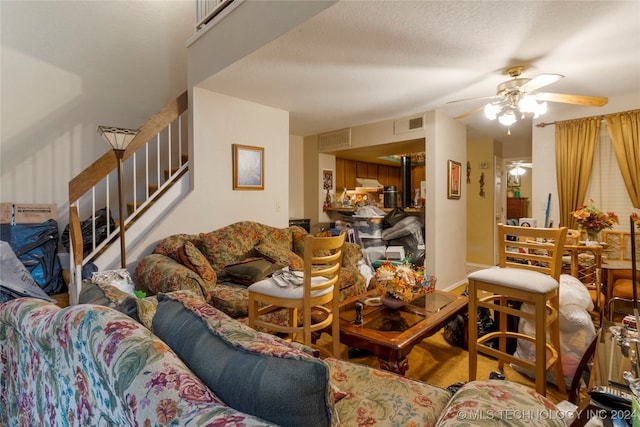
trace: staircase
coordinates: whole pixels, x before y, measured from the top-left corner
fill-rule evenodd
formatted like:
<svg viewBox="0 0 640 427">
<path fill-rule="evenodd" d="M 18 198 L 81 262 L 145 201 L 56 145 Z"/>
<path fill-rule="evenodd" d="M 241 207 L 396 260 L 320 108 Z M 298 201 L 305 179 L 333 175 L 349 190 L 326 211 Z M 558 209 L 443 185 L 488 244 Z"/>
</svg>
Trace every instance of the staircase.
<svg viewBox="0 0 640 427">
<path fill-rule="evenodd" d="M 125 202 L 125 218 L 112 217 L 120 212 L 119 205 L 117 168 L 118 162 L 113 150 L 106 153 L 69 182 L 69 213 L 71 278 L 69 288 L 69 303 L 75 305 L 81 285 L 83 265 L 94 261 L 114 243 L 119 244 L 120 226 L 125 230 L 125 242 L 129 241 L 126 231 L 188 171 L 188 95 L 185 91 L 140 127 L 138 133 L 127 148 L 122 159 L 123 195 Z M 111 220 L 101 222 L 97 212 L 104 207 Z"/>
</svg>

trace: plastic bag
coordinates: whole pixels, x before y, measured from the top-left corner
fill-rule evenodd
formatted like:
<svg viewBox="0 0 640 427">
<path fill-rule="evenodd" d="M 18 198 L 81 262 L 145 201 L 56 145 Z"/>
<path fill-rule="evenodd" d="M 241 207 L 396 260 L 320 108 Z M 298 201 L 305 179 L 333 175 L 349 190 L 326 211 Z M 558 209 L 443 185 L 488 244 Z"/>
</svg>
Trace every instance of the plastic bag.
<svg viewBox="0 0 640 427">
<path fill-rule="evenodd" d="M 446 324 L 443 330 L 443 335 L 446 341 L 453 345 L 464 347 L 464 317 L 460 314 L 458 314 Z"/>
<path fill-rule="evenodd" d="M 107 230 L 107 211 L 105 207 L 95 212 L 95 226 L 96 246 L 108 237 L 108 232 L 112 232 L 115 228 L 115 222 L 109 213 L 108 218 L 109 226 Z M 93 249 L 93 218 L 89 217 L 81 222 L 81 231 L 83 243 L 83 258 L 87 256 Z M 67 252 L 69 252 L 69 225 L 67 225 L 61 236 L 61 243 Z"/>
<path fill-rule="evenodd" d="M 15 254 L 7 242 L 0 241 L 0 302 L 4 302 L 17 297 L 33 297 L 43 299 L 52 302 L 56 301 L 51 299 L 40 287 L 35 281 L 29 272 Z"/>
<path fill-rule="evenodd" d="M 8 243 L 15 254 L 29 272 L 37 284 L 49 295 L 58 294 L 66 291 L 67 287 L 62 276 L 62 269 L 57 255 L 58 241 L 58 228 L 57 221 L 51 219 L 38 224 L 1 224 L 0 239 Z"/>
</svg>

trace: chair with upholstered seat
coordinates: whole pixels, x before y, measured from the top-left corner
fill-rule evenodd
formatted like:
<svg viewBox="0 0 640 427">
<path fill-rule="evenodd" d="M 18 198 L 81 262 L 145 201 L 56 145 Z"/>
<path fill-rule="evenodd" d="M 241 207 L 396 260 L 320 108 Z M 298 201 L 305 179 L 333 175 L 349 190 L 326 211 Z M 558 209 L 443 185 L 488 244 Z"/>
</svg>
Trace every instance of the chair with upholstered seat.
<svg viewBox="0 0 640 427">
<path fill-rule="evenodd" d="M 559 278 L 561 270 L 562 254 L 568 228 L 540 228 L 508 226 L 499 223 L 498 228 L 500 251 L 499 267 L 476 271 L 468 276 L 469 286 L 469 319 L 476 319 L 479 307 L 485 307 L 494 311 L 498 330 L 478 338 L 478 322 L 469 321 L 469 381 L 476 380 L 478 352 L 498 359 L 499 369 L 503 370 L 505 361 L 532 371 L 535 376 L 536 390 L 546 396 L 546 374 L 553 366 L 558 387 L 561 392 L 566 393 L 560 351 L 559 318 Z M 523 339 L 535 343 L 535 361 L 523 360 L 507 352 L 507 342 L 509 338 Z M 507 315 L 528 319 L 535 325 L 535 337 L 507 329 Z M 518 303 L 528 303 L 534 307 L 533 311 L 519 309 Z M 497 338 L 498 348 L 493 348 L 483 343 Z M 551 339 L 547 344 L 547 330 Z"/>
<path fill-rule="evenodd" d="M 290 335 L 292 339 L 301 341 L 307 345 L 312 345 L 312 332 L 321 331 L 331 325 L 333 357 L 340 358 L 339 311 L 340 291 L 337 283 L 342 262 L 345 233 L 335 237 L 317 237 L 310 235 L 306 236 L 304 244 L 304 267 L 301 284 L 287 283 L 272 278 L 266 279 L 249 286 L 249 326 L 253 328 L 263 328 L 268 331 L 283 333 Z M 260 317 L 266 314 L 280 309 L 287 309 L 289 322 L 285 325 L 272 322 L 268 317 Z M 298 317 L 302 319 L 301 325 Z"/>
<path fill-rule="evenodd" d="M 634 267 L 634 257 L 636 261 L 635 266 L 637 276 L 637 265 L 640 261 L 636 252 L 636 248 L 638 244 L 636 229 L 634 224 L 629 235 L 631 254 L 631 261 L 629 264 L 630 269 L 611 269 L 609 277 L 611 283 L 608 283 L 609 307 L 609 319 L 614 320 L 616 314 L 626 314 L 631 313 L 630 307 L 634 306 Z M 625 307 L 621 311 L 620 306 Z"/>
</svg>

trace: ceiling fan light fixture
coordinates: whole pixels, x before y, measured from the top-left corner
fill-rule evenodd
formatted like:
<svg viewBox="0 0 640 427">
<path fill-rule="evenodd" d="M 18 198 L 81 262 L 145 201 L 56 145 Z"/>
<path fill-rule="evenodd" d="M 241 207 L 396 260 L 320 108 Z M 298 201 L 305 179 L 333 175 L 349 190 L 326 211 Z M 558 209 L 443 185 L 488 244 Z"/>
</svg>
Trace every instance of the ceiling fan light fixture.
<svg viewBox="0 0 640 427">
<path fill-rule="evenodd" d="M 500 113 L 502 108 L 498 105 L 493 103 L 487 103 L 484 108 L 485 116 L 490 120 L 495 120 L 497 117 L 498 113 Z"/>
<path fill-rule="evenodd" d="M 525 174 L 526 170 L 519 165 L 514 166 L 509 172 L 510 175 L 515 176 L 520 176 Z"/>
<path fill-rule="evenodd" d="M 523 114 L 530 113 L 534 115 L 534 118 L 538 118 L 542 114 L 546 113 L 547 109 L 547 102 L 541 102 L 543 103 L 538 102 L 534 96 L 530 95 L 526 95 L 519 100 L 518 107 L 519 111 Z"/>
<path fill-rule="evenodd" d="M 513 110 L 509 109 L 503 114 L 498 117 L 498 121 L 503 125 L 506 126 L 510 126 L 516 122 L 517 120 L 516 116 Z"/>
</svg>

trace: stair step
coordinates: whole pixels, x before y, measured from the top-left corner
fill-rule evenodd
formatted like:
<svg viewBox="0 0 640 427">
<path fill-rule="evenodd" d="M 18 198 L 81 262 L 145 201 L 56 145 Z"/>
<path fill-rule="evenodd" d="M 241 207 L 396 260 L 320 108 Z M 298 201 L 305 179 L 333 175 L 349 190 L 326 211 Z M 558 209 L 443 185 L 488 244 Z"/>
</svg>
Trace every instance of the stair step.
<svg viewBox="0 0 640 427">
<path fill-rule="evenodd" d="M 141 201 L 137 201 L 134 207 L 134 203 L 132 202 L 127 203 L 127 211 L 128 215 L 132 215 L 139 206 L 143 203 L 145 203 Z"/>
<path fill-rule="evenodd" d="M 176 174 L 179 169 L 178 167 L 174 167 L 176 168 L 167 169 L 164 171 L 164 175 L 166 181 L 167 180 L 173 175 Z"/>
</svg>

